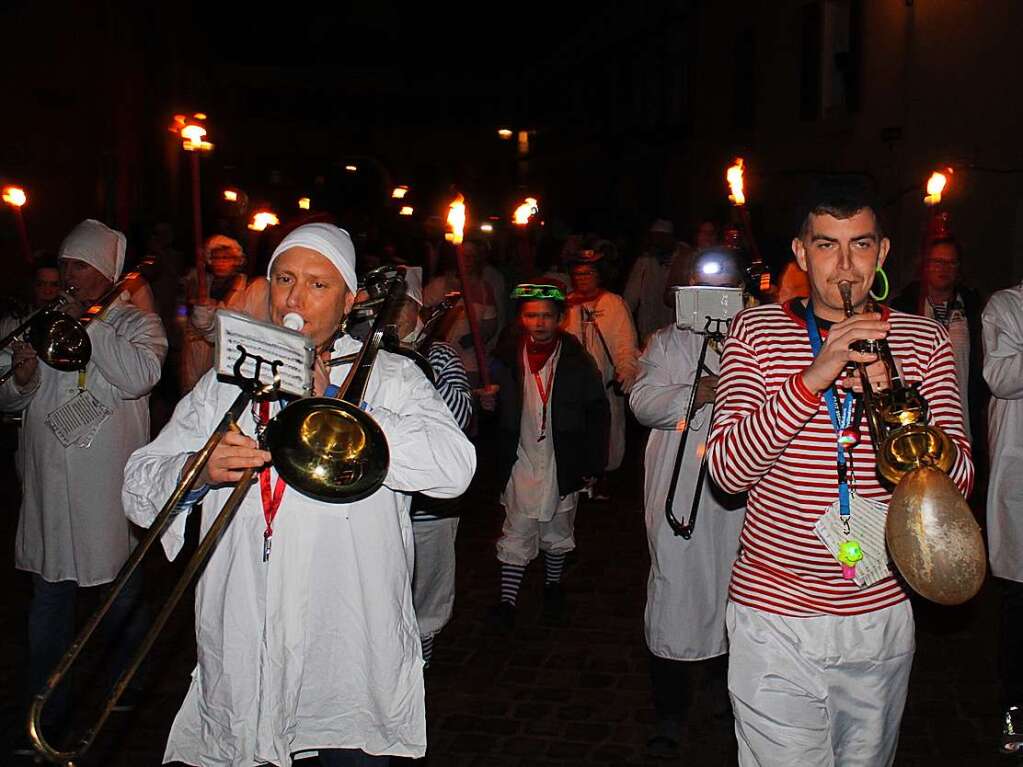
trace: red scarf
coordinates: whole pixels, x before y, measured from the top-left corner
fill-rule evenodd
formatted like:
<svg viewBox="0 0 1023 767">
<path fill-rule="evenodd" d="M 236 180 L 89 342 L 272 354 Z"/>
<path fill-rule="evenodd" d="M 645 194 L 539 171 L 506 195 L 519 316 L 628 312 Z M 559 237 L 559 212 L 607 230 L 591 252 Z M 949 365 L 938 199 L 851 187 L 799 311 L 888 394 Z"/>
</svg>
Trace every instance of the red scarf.
<svg viewBox="0 0 1023 767">
<path fill-rule="evenodd" d="M 532 374 L 538 374 L 556 349 L 559 338 L 557 334 L 548 342 L 538 342 L 526 335 L 526 349 L 530 372 Z"/>
</svg>

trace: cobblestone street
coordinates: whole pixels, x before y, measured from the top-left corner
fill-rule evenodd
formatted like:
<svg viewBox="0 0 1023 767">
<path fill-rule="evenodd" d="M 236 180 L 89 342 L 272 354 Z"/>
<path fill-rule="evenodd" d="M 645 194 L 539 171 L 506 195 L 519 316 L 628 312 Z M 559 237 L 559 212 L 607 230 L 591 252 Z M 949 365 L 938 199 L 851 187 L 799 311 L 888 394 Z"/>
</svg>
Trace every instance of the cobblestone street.
<svg viewBox="0 0 1023 767">
<path fill-rule="evenodd" d="M 496 600 L 497 574 L 492 545 L 500 528 L 501 518 L 484 460 L 466 506 L 458 537 L 459 564 L 457 600 L 453 620 L 438 638 L 432 667 L 426 672 L 429 754 L 424 763 L 437 767 L 549 767 L 575 765 L 642 765 L 653 716 L 642 627 L 647 561 L 638 466 L 619 472 L 611 505 L 584 502 L 577 521 L 578 548 L 564 575 L 570 610 L 563 625 L 550 625 L 541 618 L 540 564 L 531 566 L 522 589 L 517 628 L 510 637 L 495 632 L 486 621 L 487 610 Z M 956 610 L 917 603 L 918 648 L 896 764 L 900 766 L 1011 764 L 1014 760 L 995 754 L 994 739 L 998 723 L 995 651 L 997 596 L 990 584 L 974 603 Z M 169 725 L 186 688 L 194 658 L 190 605 L 181 609 L 158 646 L 149 677 L 150 695 L 134 713 L 115 715 L 84 765 L 123 767 L 159 764 Z M 22 714 L 14 701 L 25 651 L 23 636 L 29 581 L 23 574 L 14 574 L 11 554 L 17 509 L 9 507 L 3 517 L 3 565 L 9 584 L 0 603 L 0 618 L 5 626 L 0 676 L 5 690 L 4 713 L 9 735 L 17 732 Z M 684 738 L 682 765 L 733 765 L 735 749 L 730 720 L 713 716 L 714 688 L 709 681 L 698 690 Z M 180 565 L 152 561 L 147 589 L 155 601 Z M 315 759 L 298 762 L 315 767 Z"/>
</svg>

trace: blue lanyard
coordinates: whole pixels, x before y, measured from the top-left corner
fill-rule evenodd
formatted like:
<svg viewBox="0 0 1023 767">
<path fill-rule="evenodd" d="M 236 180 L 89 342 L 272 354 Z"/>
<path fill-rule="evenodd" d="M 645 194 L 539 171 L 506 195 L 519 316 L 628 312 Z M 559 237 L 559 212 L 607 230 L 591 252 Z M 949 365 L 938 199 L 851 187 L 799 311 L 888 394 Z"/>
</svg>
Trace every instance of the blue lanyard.
<svg viewBox="0 0 1023 767">
<path fill-rule="evenodd" d="M 839 439 L 845 430 L 850 427 L 854 398 L 852 392 L 848 392 L 839 406 L 837 393 L 833 385 L 825 389 L 824 396 L 836 437 L 839 489 L 839 510 L 842 520 L 847 523 L 851 513 L 850 502 L 850 494 L 847 476 L 848 471 L 845 447 Z M 808 300 L 806 311 L 806 322 L 810 344 L 815 358 L 819 355 L 822 347 L 822 341 L 813 309 L 812 301 Z M 839 407 L 841 407 L 841 418 L 839 414 Z"/>
</svg>

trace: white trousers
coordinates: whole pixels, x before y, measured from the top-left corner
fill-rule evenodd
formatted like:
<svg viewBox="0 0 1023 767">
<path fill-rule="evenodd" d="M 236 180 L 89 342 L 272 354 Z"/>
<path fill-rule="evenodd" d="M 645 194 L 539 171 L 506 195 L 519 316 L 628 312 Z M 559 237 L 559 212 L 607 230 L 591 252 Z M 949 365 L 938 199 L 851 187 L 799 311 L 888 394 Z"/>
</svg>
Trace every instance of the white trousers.
<svg viewBox="0 0 1023 767">
<path fill-rule="evenodd" d="M 725 614 L 730 644 L 728 683 L 734 713 L 740 767 L 876 767 L 893 764 L 915 646 L 913 611 L 908 601 L 885 609 L 856 616 L 785 617 L 730 603 Z"/>
<path fill-rule="evenodd" d="M 459 520 L 458 516 L 433 520 L 413 520 L 413 528 L 415 551 L 415 563 L 413 579 L 413 591 L 414 607 L 421 637 L 428 637 L 440 631 L 450 619 L 455 598 L 455 579 L 456 567 L 455 542 Z"/>
<path fill-rule="evenodd" d="M 574 521 L 578 503 L 572 503 L 570 507 L 554 514 L 550 521 L 542 521 L 529 517 L 506 504 L 502 535 L 497 544 L 497 557 L 499 561 L 510 565 L 525 566 L 535 559 L 540 550 L 555 553 L 566 553 L 575 549 L 574 532 Z"/>
</svg>

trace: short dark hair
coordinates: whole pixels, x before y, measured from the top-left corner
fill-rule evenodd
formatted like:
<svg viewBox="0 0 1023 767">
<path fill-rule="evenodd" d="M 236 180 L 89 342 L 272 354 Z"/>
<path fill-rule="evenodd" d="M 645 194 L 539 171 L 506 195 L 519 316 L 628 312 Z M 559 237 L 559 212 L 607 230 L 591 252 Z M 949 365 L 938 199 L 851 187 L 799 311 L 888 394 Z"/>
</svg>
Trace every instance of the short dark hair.
<svg viewBox="0 0 1023 767">
<path fill-rule="evenodd" d="M 880 206 L 873 183 L 863 175 L 849 175 L 830 175 L 817 178 L 803 196 L 796 212 L 797 236 L 802 237 L 808 232 L 812 215 L 830 215 L 839 219 L 847 219 L 868 208 L 873 213 L 879 234 L 884 235 L 880 214 Z"/>
<path fill-rule="evenodd" d="M 957 258 L 962 262 L 962 248 L 957 238 L 951 235 L 940 236 L 927 242 L 925 253 L 928 258 L 936 246 L 943 245 L 950 245 L 955 249 Z"/>
</svg>

